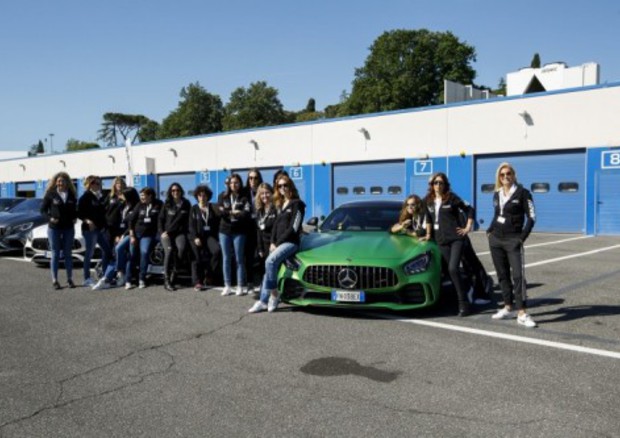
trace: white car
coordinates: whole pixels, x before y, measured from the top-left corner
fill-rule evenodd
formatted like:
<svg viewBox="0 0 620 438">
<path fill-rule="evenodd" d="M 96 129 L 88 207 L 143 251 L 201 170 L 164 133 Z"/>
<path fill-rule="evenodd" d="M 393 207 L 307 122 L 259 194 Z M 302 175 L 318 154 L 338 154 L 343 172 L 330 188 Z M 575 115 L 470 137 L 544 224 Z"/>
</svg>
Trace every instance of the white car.
<svg viewBox="0 0 620 438">
<path fill-rule="evenodd" d="M 28 235 L 24 247 L 23 253 L 25 259 L 37 264 L 46 265 L 50 263 L 51 259 L 51 252 L 47 235 L 48 225 L 44 224 L 34 228 Z M 81 222 L 78 218 L 75 228 L 75 232 L 74 241 L 72 247 L 72 257 L 74 262 L 83 262 L 85 250 L 85 242 L 81 230 Z M 101 254 L 98 246 L 96 246 L 92 261 L 95 263 L 100 260 Z M 60 263 L 64 263 L 64 258 L 61 254 Z"/>
</svg>

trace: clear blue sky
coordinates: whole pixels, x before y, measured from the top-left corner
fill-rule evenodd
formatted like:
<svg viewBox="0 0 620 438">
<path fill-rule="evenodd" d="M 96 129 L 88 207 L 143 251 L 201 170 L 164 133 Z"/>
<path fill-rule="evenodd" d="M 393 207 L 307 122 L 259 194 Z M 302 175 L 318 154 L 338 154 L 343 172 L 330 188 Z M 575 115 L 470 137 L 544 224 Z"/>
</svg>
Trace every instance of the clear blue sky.
<svg viewBox="0 0 620 438">
<path fill-rule="evenodd" d="M 362 66 L 373 41 L 386 30 L 427 28 L 433 31 L 451 31 L 461 40 L 477 48 L 476 84 L 495 87 L 506 74 L 528 65 L 537 51 L 543 63 L 562 61 L 573 67 L 590 61 L 601 64 L 601 82 L 620 82 L 620 2 L 614 1 L 567 2 L 554 0 L 532 1 L 473 0 L 449 1 L 389 0 L 376 1 L 352 0 L 273 1 L 227 0 L 122 0 L 91 1 L 81 0 L 3 0 L 0 9 L 0 150 L 22 150 L 53 133 L 54 150 L 62 150 L 69 138 L 95 142 L 104 112 L 140 113 L 159 122 L 177 107 L 180 88 L 196 81 L 226 102 L 234 89 L 263 79 L 277 89 L 286 110 L 302 110 L 310 97 L 315 98 L 318 110 L 337 102 L 342 91 L 350 90 L 355 68 Z"/>
</svg>

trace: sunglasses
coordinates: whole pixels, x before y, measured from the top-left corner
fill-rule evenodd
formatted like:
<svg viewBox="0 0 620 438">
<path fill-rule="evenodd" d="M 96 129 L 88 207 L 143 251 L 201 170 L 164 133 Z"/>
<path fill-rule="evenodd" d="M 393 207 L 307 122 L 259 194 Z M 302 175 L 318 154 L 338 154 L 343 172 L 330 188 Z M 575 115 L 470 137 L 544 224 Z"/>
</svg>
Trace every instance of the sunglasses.
<svg viewBox="0 0 620 438">
<path fill-rule="evenodd" d="M 444 185 L 446 184 L 442 181 L 438 180 L 435 181 L 434 180 L 432 184 L 435 185 Z"/>
<path fill-rule="evenodd" d="M 171 192 L 180 192 L 180 189 L 178 189 L 174 188 L 176 189 L 171 189 Z"/>
<path fill-rule="evenodd" d="M 249 180 L 257 180 L 258 178 L 258 176 L 249 176 Z"/>
<path fill-rule="evenodd" d="M 416 206 L 418 204 L 412 203 L 408 203 L 405 205 L 409 208 L 412 208 Z"/>
<path fill-rule="evenodd" d="M 276 187 L 281 188 L 288 188 L 288 185 L 286 184 L 280 184 Z"/>
<path fill-rule="evenodd" d="M 501 174 L 500 172 L 500 177 L 503 177 L 501 178 L 512 176 L 512 172 L 502 172 Z"/>
</svg>

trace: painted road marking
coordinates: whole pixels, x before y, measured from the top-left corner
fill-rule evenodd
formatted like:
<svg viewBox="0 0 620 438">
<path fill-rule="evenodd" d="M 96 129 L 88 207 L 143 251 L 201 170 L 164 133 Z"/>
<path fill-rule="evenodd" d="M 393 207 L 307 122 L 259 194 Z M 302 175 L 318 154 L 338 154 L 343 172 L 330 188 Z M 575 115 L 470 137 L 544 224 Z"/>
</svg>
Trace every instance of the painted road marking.
<svg viewBox="0 0 620 438">
<path fill-rule="evenodd" d="M 524 248 L 527 249 L 536 247 L 552 245 L 566 242 L 589 238 L 594 237 L 594 236 L 589 235 L 587 236 L 581 236 L 570 238 L 554 241 L 535 244 L 529 245 L 525 245 Z M 490 251 L 487 251 L 483 252 L 477 252 L 477 255 L 486 255 L 490 254 Z"/>
<path fill-rule="evenodd" d="M 484 330 L 471 328 L 460 326 L 425 320 L 405 319 L 376 314 L 371 315 L 377 317 L 384 319 L 392 319 L 401 322 L 442 329 L 477 335 L 506 340 L 542 346 L 564 350 L 571 351 L 616 359 L 620 359 L 620 352 L 599 349 L 579 346 L 565 343 L 538 339 L 522 336 L 506 334 Z"/>
</svg>

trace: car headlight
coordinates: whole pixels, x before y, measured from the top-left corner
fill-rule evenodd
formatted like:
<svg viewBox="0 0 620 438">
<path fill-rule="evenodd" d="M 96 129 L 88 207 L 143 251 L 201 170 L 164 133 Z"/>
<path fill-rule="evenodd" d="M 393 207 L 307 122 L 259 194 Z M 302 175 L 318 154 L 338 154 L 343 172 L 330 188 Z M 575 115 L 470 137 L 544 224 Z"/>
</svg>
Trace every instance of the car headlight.
<svg viewBox="0 0 620 438">
<path fill-rule="evenodd" d="M 296 257 L 292 257 L 285 260 L 285 266 L 290 270 L 294 271 L 298 271 L 301 265 L 301 261 Z"/>
<path fill-rule="evenodd" d="M 19 232 L 24 232 L 28 231 L 33 228 L 34 222 L 28 222 L 18 225 L 12 227 L 11 230 L 12 233 Z"/>
<path fill-rule="evenodd" d="M 421 273 L 426 271 L 430 265 L 431 257 L 431 253 L 429 252 L 424 253 L 424 254 L 417 256 L 411 260 L 404 264 L 403 269 L 406 275 L 412 275 Z"/>
</svg>

